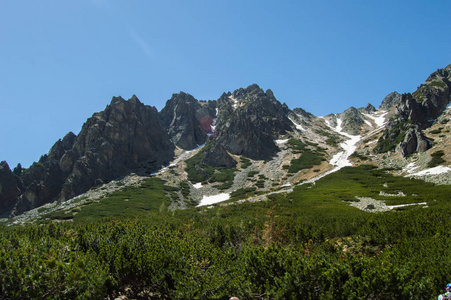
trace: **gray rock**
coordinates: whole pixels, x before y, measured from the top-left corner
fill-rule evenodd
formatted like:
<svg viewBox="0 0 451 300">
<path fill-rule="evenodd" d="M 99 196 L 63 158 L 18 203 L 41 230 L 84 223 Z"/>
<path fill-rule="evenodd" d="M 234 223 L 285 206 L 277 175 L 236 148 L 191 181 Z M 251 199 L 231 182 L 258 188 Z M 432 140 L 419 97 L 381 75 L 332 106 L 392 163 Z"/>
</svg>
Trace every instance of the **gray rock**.
<svg viewBox="0 0 451 300">
<path fill-rule="evenodd" d="M 379 108 L 383 110 L 390 110 L 390 108 L 395 107 L 401 102 L 401 94 L 395 91 L 387 95 L 383 100 Z"/>
<path fill-rule="evenodd" d="M 134 172 L 140 174 L 150 174 L 160 169 L 162 165 L 167 165 L 174 155 L 174 146 L 171 142 L 166 129 L 161 123 L 157 110 L 153 107 L 142 104 L 137 97 L 133 97 L 127 101 L 120 97 L 114 97 L 104 111 L 95 114 L 85 122 L 78 136 L 69 132 L 63 139 L 56 142 L 47 155 L 42 156 L 39 162 L 32 164 L 27 170 L 18 170 L 20 181 L 23 185 L 21 192 L 12 200 L 8 198 L 9 203 L 16 202 L 11 215 L 16 215 L 28 210 L 56 200 L 63 201 L 85 192 L 94 186 Z"/>
<path fill-rule="evenodd" d="M 14 204 L 15 199 L 20 195 L 20 185 L 18 177 L 11 171 L 5 160 L 0 163 L 0 217 L 8 214 Z"/>
<path fill-rule="evenodd" d="M 375 149 L 376 153 L 386 152 L 396 148 L 404 157 L 418 151 L 425 151 L 433 145 L 421 132 L 423 130 L 431 126 L 446 108 L 450 100 L 451 76 L 451 64 L 445 68 L 438 70 L 429 76 L 427 80 L 412 94 L 403 94 L 396 109 L 396 114 L 390 120 Z"/>
<path fill-rule="evenodd" d="M 199 102 L 192 96 L 182 92 L 177 94 L 173 94 L 172 98 L 168 100 L 165 106 L 159 114 L 163 123 L 168 129 L 168 133 L 174 144 L 185 150 L 191 150 L 205 143 L 208 138 L 207 133 L 211 133 L 211 127 L 215 114 L 215 102 Z"/>
<path fill-rule="evenodd" d="M 284 106 L 274 97 L 273 93 L 269 90 L 265 93 L 255 84 L 245 89 L 239 89 L 230 94 L 224 94 L 218 100 L 219 112 L 217 130 L 217 137 L 212 146 L 211 151 L 216 152 L 219 145 L 231 153 L 237 155 L 242 155 L 251 159 L 260 160 L 270 159 L 279 150 L 273 140 L 280 135 L 292 130 L 292 124 L 287 117 Z"/>
<path fill-rule="evenodd" d="M 353 107 L 351 107 L 344 112 L 340 114 L 339 113 L 339 117 L 342 121 L 342 131 L 352 135 L 359 135 L 360 131 L 362 127 L 365 123 L 365 118 L 363 114 L 357 109 Z"/>
</svg>

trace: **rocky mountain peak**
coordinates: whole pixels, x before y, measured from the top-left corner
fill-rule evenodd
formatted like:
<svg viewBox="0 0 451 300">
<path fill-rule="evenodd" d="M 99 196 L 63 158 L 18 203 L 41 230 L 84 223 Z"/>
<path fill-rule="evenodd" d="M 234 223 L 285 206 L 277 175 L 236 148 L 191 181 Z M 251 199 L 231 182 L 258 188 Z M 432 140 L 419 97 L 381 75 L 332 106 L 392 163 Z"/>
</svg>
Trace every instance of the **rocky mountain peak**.
<svg viewBox="0 0 451 300">
<path fill-rule="evenodd" d="M 17 195 L 9 191 L 7 196 L 1 202 L 4 206 L 14 202 L 13 214 L 19 214 L 24 211 L 55 200 L 66 200 L 84 192 L 94 186 L 128 174 L 132 172 L 149 174 L 168 164 L 173 157 L 174 149 L 164 126 L 162 125 L 156 108 L 145 105 L 135 96 L 127 101 L 121 97 L 114 97 L 104 111 L 95 114 L 85 122 L 78 136 L 70 132 L 63 139 L 56 142 L 47 155 L 42 156 L 39 162 L 31 165 L 28 169 L 22 170 L 13 177 L 7 171 L 5 176 L 10 176 L 0 179 L 0 183 L 11 182 L 15 177 L 18 183 L 14 185 L 19 191 Z"/>
<path fill-rule="evenodd" d="M 363 107 L 358 109 L 361 113 L 366 114 L 370 114 L 376 112 L 376 109 L 372 104 L 368 103 L 366 107 Z"/>
<path fill-rule="evenodd" d="M 383 100 L 379 108 L 379 109 L 386 110 L 390 110 L 390 108 L 395 107 L 401 102 L 401 94 L 395 91 L 387 95 Z"/>
<path fill-rule="evenodd" d="M 342 121 L 341 123 L 342 131 L 352 135 L 359 135 L 362 127 L 365 123 L 365 118 L 361 111 L 362 110 L 357 109 L 354 107 L 350 107 L 342 113 L 338 114 L 337 117 Z"/>
<path fill-rule="evenodd" d="M 438 70 L 430 75 L 426 80 L 425 83 L 420 85 L 414 93 L 409 93 L 401 95 L 398 106 L 396 108 L 396 113 L 390 120 L 383 135 L 379 140 L 376 148 L 376 152 L 383 152 L 395 150 L 405 156 L 407 156 L 415 152 L 420 152 L 425 151 L 432 146 L 432 142 L 425 137 L 421 131 L 432 126 L 435 121 L 443 112 L 446 108 L 450 100 L 451 76 L 451 66 L 447 66 L 446 68 Z M 399 96 L 395 95 L 396 99 Z"/>
<path fill-rule="evenodd" d="M 200 102 L 191 95 L 183 92 L 177 94 L 173 94 L 171 98 L 167 101 L 165 106 L 159 114 L 163 123 L 168 129 L 168 133 L 174 144 L 183 149 L 191 150 L 205 143 L 208 138 L 208 133 L 211 133 L 211 127 L 216 114 L 215 110 L 216 106 L 214 102 Z"/>
<path fill-rule="evenodd" d="M 223 94 L 218 101 L 219 107 L 219 113 L 217 125 L 217 137 L 213 144 L 220 145 L 232 154 L 241 155 L 254 159 L 270 159 L 278 149 L 273 140 L 279 135 L 291 130 L 292 123 L 288 119 L 283 106 L 280 102 L 276 100 L 271 90 L 269 90 L 265 93 L 258 85 L 254 84 L 246 88 L 237 89 L 233 93 Z M 211 151 L 216 151 L 214 146 Z"/>
</svg>

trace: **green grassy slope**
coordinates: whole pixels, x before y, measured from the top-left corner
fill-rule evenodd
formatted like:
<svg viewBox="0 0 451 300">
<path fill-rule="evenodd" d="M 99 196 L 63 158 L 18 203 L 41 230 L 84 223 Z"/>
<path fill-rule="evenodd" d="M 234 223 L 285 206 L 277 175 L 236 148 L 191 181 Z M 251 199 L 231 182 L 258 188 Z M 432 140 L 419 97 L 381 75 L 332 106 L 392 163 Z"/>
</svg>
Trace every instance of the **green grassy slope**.
<svg viewBox="0 0 451 300">
<path fill-rule="evenodd" d="M 451 186 L 436 186 L 421 181 L 395 177 L 368 166 L 345 168 L 316 182 L 296 187 L 291 194 L 270 194 L 268 201 L 173 211 L 161 208 L 169 204 L 168 190 L 163 182 L 154 179 L 147 181 L 143 187 L 131 188 L 103 199 L 98 203 L 82 207 L 70 222 L 10 227 L 0 227 L 0 298 L 44 298 L 61 299 L 114 297 L 120 295 L 144 299 L 229 299 L 232 295 L 244 299 L 434 299 L 451 277 L 450 190 Z M 428 208 L 412 207 L 384 213 L 366 213 L 350 206 L 346 202 L 356 200 L 355 196 L 371 197 L 392 203 L 427 202 Z M 402 191 L 407 197 L 393 197 L 379 196 L 380 191 L 394 194 Z"/>
</svg>

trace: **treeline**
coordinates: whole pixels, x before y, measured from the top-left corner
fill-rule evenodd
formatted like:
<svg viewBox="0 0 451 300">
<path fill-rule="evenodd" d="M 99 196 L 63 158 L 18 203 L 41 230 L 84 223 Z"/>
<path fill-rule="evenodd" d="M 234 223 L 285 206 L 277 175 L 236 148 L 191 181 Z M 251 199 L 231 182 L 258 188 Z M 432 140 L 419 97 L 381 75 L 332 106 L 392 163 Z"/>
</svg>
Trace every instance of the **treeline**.
<svg viewBox="0 0 451 300">
<path fill-rule="evenodd" d="M 0 299 L 46 298 L 51 299 L 101 299 L 123 295 L 136 299 L 229 299 L 232 295 L 244 299 L 434 299 L 451 277 L 451 242 L 448 192 L 450 187 L 430 187 L 425 192 L 432 197 L 428 208 L 410 207 L 395 212 L 372 214 L 363 212 L 349 206 L 342 201 L 349 189 L 359 190 L 373 175 L 394 184 L 396 180 L 370 169 L 346 168 L 342 174 L 355 185 L 346 189 L 341 185 L 343 176 L 321 181 L 314 186 L 300 186 L 292 194 L 272 194 L 266 202 L 233 205 L 209 209 L 201 208 L 171 212 L 151 211 L 137 219 L 121 217 L 81 222 L 54 223 L 0 228 Z M 327 194 L 326 185 L 335 190 L 332 194 Z M 404 182 L 405 193 L 410 182 Z"/>
</svg>

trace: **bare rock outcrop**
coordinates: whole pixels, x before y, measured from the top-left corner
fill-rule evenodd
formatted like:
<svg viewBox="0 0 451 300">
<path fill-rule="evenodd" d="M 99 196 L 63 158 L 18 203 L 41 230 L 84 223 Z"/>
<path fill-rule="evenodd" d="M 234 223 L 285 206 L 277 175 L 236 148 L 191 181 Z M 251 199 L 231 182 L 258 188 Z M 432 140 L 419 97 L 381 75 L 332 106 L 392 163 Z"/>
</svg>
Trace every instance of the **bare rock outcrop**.
<svg viewBox="0 0 451 300">
<path fill-rule="evenodd" d="M 424 83 L 420 85 L 414 93 L 403 94 L 396 109 L 396 113 L 390 120 L 375 149 L 379 153 L 395 150 L 402 154 L 403 156 L 407 156 L 415 152 L 425 151 L 432 146 L 432 142 L 425 137 L 421 131 L 431 126 L 446 108 L 450 100 L 451 78 L 451 64 L 445 68 L 438 70 L 430 75 Z M 394 95 L 395 99 L 398 96 Z"/>
<path fill-rule="evenodd" d="M 12 215 L 16 215 L 28 210 L 56 200 L 63 201 L 87 191 L 92 187 L 115 179 L 133 172 L 140 174 L 148 174 L 159 170 L 163 165 L 167 165 L 173 156 L 175 147 L 171 142 L 166 129 L 161 122 L 156 108 L 142 104 L 137 97 L 133 97 L 127 101 L 120 97 L 114 97 L 104 111 L 95 114 L 85 122 L 78 136 L 69 132 L 63 139 L 56 142 L 47 155 L 43 155 L 39 161 L 33 164 L 27 169 L 15 171 L 16 175 L 5 172 L 5 178 L 0 178 L 0 184 L 5 185 L 5 182 L 12 182 L 17 179 L 18 185 L 8 184 L 11 190 L 6 191 L 0 202 L 1 207 L 13 206 Z"/>
</svg>

